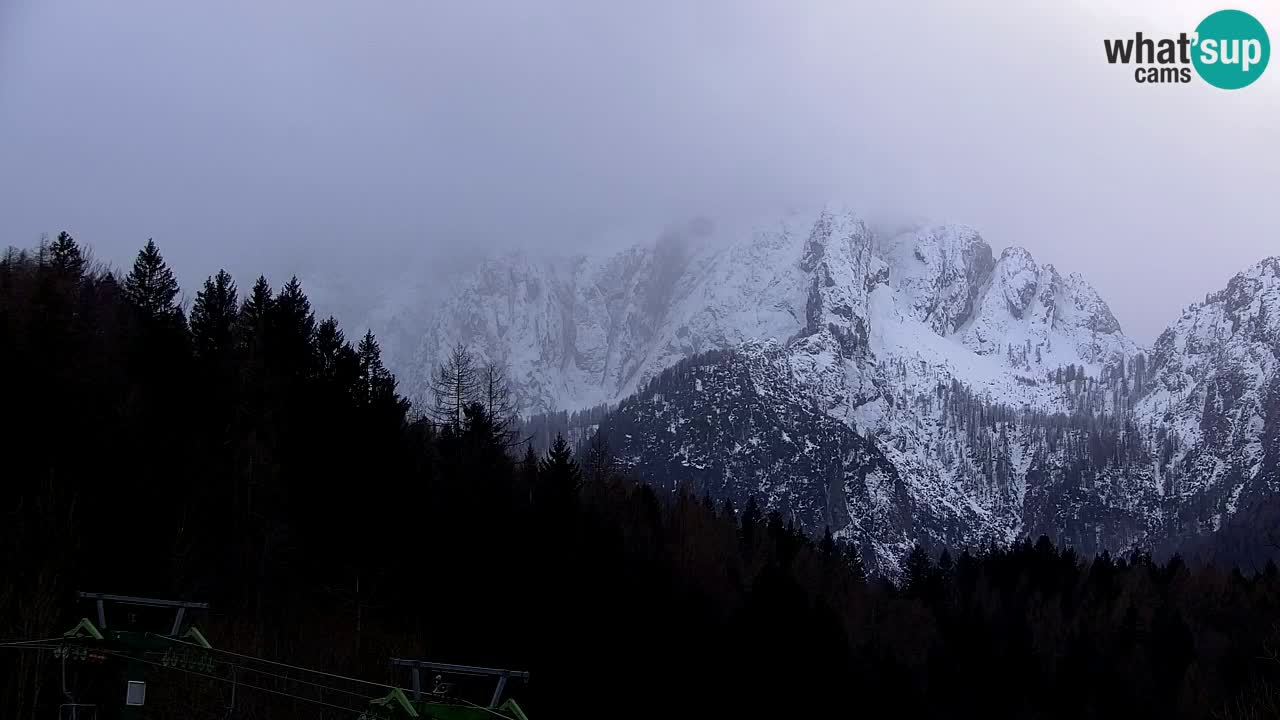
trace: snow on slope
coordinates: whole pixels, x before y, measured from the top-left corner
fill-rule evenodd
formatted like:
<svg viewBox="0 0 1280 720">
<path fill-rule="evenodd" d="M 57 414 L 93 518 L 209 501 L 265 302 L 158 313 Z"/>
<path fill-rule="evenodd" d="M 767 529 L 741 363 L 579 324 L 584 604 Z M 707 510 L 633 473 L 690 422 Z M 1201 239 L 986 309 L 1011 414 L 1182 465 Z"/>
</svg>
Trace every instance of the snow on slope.
<svg viewBox="0 0 1280 720">
<path fill-rule="evenodd" d="M 838 352 L 848 356 L 858 346 L 884 360 L 898 356 L 902 342 L 866 348 L 868 335 L 911 340 L 901 352 L 917 355 L 923 337 L 932 349 L 927 360 L 1003 392 L 1016 390 L 1015 373 L 1076 363 L 1096 373 L 1105 362 L 1136 350 L 1093 290 L 1076 275 L 1063 280 L 1050 266 L 1036 268 L 1025 251 L 1013 248 L 994 261 L 989 247 L 974 230 L 960 226 L 923 227 L 883 239 L 850 212 L 793 214 L 725 244 L 707 244 L 693 232 L 672 233 L 651 246 L 638 246 L 612 256 L 536 257 L 519 251 L 491 258 L 465 280 L 425 334 L 414 366 L 400 369 L 401 381 L 416 401 L 425 400 L 430 371 L 458 341 L 473 347 L 486 360 L 509 365 L 523 411 L 529 412 L 580 408 L 625 397 L 673 362 L 699 352 L 733 347 L 750 339 L 778 339 L 834 332 Z M 892 293 L 875 305 L 884 317 L 871 317 L 870 297 L 886 282 Z M 927 335 L 950 341 L 940 345 Z"/>
<path fill-rule="evenodd" d="M 737 350 L 726 370 L 702 363 L 681 404 L 669 400 L 684 375 L 671 379 L 659 405 L 630 403 L 614 420 L 634 429 L 617 439 L 633 468 L 674 482 L 678 476 L 730 497 L 755 492 L 806 522 L 847 519 L 835 529 L 879 549 L 876 561 L 891 570 L 906 538 L 963 545 L 1044 532 L 1089 552 L 1210 530 L 1253 494 L 1274 486 L 1267 447 L 1280 448 L 1280 382 L 1277 378 L 1277 260 L 1262 262 L 1177 321 L 1160 339 L 1149 358 L 1122 330 L 1107 305 L 1080 275 L 1039 264 L 1021 247 L 995 254 L 974 229 L 958 225 L 924 226 L 888 233 L 875 230 L 848 211 L 793 214 L 723 243 L 710 243 L 691 227 L 621 253 L 553 259 L 517 253 L 491 259 L 467 280 L 427 333 L 406 385 L 422 391 L 429 371 L 456 342 L 470 345 L 485 360 L 508 364 L 524 412 L 576 409 L 653 392 L 650 382 L 681 360 L 710 351 Z M 821 490 L 858 441 L 827 429 L 809 416 L 816 411 L 865 440 L 896 472 L 894 522 L 865 522 L 867 490 L 851 479 L 841 494 Z M 744 444 L 720 418 L 749 417 L 779 437 Z M 810 428 L 834 447 L 795 437 L 798 428 Z M 789 487 L 756 488 L 762 472 Z M 745 372 L 756 392 L 740 393 Z"/>
<path fill-rule="evenodd" d="M 1265 442 L 1280 417 L 1280 290 L 1280 256 L 1265 259 L 1231 279 L 1225 289 L 1190 307 L 1156 339 L 1143 396 L 1133 411 L 1136 415 L 1160 420 L 1148 429 L 1148 442 L 1162 445 L 1167 459 L 1157 467 L 1160 493 L 1191 496 L 1226 482 L 1230 487 L 1228 502 L 1213 516 L 1215 530 L 1222 516 L 1236 511 L 1240 495 L 1248 486 L 1264 483 L 1266 491 L 1280 490 L 1280 477 L 1264 476 Z"/>
</svg>

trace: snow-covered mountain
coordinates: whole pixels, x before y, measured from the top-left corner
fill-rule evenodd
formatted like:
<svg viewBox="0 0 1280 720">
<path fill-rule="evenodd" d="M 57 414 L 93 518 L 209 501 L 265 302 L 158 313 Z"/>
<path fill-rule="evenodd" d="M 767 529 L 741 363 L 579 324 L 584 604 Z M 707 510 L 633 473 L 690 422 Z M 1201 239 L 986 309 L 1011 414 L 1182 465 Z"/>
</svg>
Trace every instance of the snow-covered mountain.
<svg viewBox="0 0 1280 720">
<path fill-rule="evenodd" d="M 429 371 L 456 342 L 469 345 L 485 360 L 506 364 L 525 413 L 622 403 L 601 427 L 626 463 L 656 483 L 681 483 L 741 502 L 751 493 L 817 531 L 824 525 L 861 542 L 887 570 L 918 539 L 962 546 L 1044 532 L 1087 551 L 1147 544 L 1213 529 L 1250 494 L 1274 491 L 1277 424 L 1276 368 L 1280 335 L 1280 260 L 1267 260 L 1233 279 L 1227 289 L 1188 311 L 1147 351 L 1125 336 L 1106 304 L 1082 277 L 1039 264 L 1021 247 L 995 254 L 975 230 L 952 225 L 883 231 L 849 213 L 824 211 L 790 214 L 772 227 L 713 243 L 700 223 L 615 255 L 553 258 L 511 253 L 485 262 L 439 312 L 412 367 L 400 371 L 410 393 L 422 400 Z"/>
<path fill-rule="evenodd" d="M 1007 250 L 997 261 L 976 231 L 962 227 L 918 228 L 881 239 L 851 214 L 822 212 L 816 217 L 796 213 L 732 243 L 702 242 L 700 225 L 664 235 L 658 242 L 610 255 L 545 256 L 516 251 L 494 256 L 482 263 L 438 310 L 424 337 L 416 364 L 400 368 L 402 383 L 412 396 L 423 397 L 431 370 L 457 342 L 467 344 L 486 361 L 507 364 L 524 412 L 579 408 L 624 398 L 678 359 L 709 350 L 730 348 L 750 339 L 785 339 L 847 324 L 851 333 L 869 333 L 869 297 L 880 283 L 892 287 L 892 299 L 876 308 L 952 342 L 934 348 L 938 360 L 971 365 L 970 356 L 991 357 L 978 365 L 1007 382 L 1010 366 L 1086 364 L 1095 369 L 1113 354 L 1134 351 L 1105 304 L 1080 276 L 1060 277 L 1051 266 L 1037 267 L 1024 250 Z M 914 343 L 917 339 L 890 331 L 887 341 Z M 859 322 L 840 313 L 861 313 Z"/>
</svg>

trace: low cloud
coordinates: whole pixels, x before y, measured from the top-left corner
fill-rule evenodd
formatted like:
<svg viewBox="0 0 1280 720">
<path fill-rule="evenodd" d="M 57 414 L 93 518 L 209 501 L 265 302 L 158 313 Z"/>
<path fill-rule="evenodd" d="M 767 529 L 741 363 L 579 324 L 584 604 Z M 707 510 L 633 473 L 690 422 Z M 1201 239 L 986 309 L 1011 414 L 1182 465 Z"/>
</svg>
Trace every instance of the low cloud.
<svg viewBox="0 0 1280 720">
<path fill-rule="evenodd" d="M 604 3 L 576 0 L 453 3 L 238 0 L 215 4 L 10 0 L 0 7 L 0 226 L 6 244 L 32 244 L 40 232 L 68 228 L 119 265 L 154 236 L 190 285 L 222 265 L 239 272 L 319 269 L 375 275 L 425 259 L 424 268 L 513 242 L 568 250 L 600 237 L 654 236 L 675 218 L 765 216 L 790 204 L 832 200 L 872 213 L 902 213 L 974 224 L 995 246 L 1024 245 L 1041 261 L 1087 274 L 1137 340 L 1148 341 L 1184 306 L 1275 248 L 1279 210 L 1268 194 L 1280 184 L 1280 68 L 1245 91 L 1223 92 L 1201 84 L 1144 87 L 1103 58 L 1102 38 L 1190 29 L 1212 9 L 1192 3 L 1137 2 L 1120 14 L 1103 3 L 754 1 Z M 1260 2 L 1241 5 L 1280 34 L 1280 14 Z"/>
</svg>

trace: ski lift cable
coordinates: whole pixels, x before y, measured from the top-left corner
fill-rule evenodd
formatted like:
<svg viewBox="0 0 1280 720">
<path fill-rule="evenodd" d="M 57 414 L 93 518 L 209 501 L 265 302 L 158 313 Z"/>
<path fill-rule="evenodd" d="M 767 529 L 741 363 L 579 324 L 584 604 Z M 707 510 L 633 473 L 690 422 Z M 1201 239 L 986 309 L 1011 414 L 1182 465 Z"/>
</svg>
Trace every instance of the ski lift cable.
<svg viewBox="0 0 1280 720">
<path fill-rule="evenodd" d="M 0 647 L 17 647 L 27 645 L 32 645 L 52 643 L 57 643 L 66 639 L 62 636 L 45 639 L 19 640 L 4 641 L 0 643 Z"/>
<path fill-rule="evenodd" d="M 108 654 L 127 660 L 132 660 L 168 670 L 180 672 L 195 676 L 226 683 L 234 683 L 239 687 L 260 691 L 300 701 L 340 710 L 357 716 L 365 711 L 337 704 L 293 694 L 265 687 L 240 682 L 206 673 L 168 665 L 132 655 L 112 651 L 108 651 Z"/>
<path fill-rule="evenodd" d="M 390 690 L 401 689 L 394 685 L 379 683 L 289 664 L 218 648 L 206 648 L 195 643 L 180 639 L 172 639 L 177 643 L 194 647 L 210 652 L 219 653 L 247 660 L 304 672 L 331 678 Z"/>
<path fill-rule="evenodd" d="M 242 673 L 251 673 L 289 682 L 297 683 L 335 692 L 349 695 L 366 700 L 376 699 L 376 697 L 358 691 L 327 685 L 313 681 L 272 672 L 225 660 L 218 660 L 217 662 L 227 666 L 235 672 Z M 152 651 L 152 655 L 158 654 Z M 207 651 L 207 648 L 201 648 Z M 316 672 L 308 670 L 307 672 Z"/>
<path fill-rule="evenodd" d="M 516 720 L 516 719 L 488 707 L 483 706 L 462 698 L 455 698 L 465 704 L 474 708 L 482 710 L 491 714 L 502 720 Z"/>
</svg>

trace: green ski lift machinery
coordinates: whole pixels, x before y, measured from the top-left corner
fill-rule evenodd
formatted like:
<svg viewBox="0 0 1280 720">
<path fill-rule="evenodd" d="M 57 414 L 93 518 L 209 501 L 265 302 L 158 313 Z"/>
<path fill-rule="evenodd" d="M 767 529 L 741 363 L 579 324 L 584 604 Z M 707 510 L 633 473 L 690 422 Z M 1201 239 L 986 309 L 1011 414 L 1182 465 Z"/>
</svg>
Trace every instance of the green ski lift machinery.
<svg viewBox="0 0 1280 720">
<path fill-rule="evenodd" d="M 129 596 L 80 592 L 80 598 L 95 603 L 97 623 L 86 617 L 65 633 L 53 655 L 62 662 L 63 693 L 67 701 L 60 706 L 59 720 L 96 720 L 97 705 L 77 702 L 67 684 L 67 664 L 103 665 L 111 655 L 126 657 L 125 685 L 121 699 L 123 706 L 120 717 L 125 720 L 137 717 L 137 709 L 145 705 L 146 681 L 143 663 L 135 657 L 145 653 L 160 655 L 163 666 L 206 672 L 213 664 L 212 658 L 206 651 L 212 647 L 199 629 L 188 623 L 188 611 L 208 609 L 204 603 Z M 108 607 L 113 610 L 114 619 L 108 624 Z M 168 630 L 155 633 L 151 628 Z M 171 621 L 166 617 L 171 611 L 173 615 Z"/>
<path fill-rule="evenodd" d="M 125 720 L 135 720 L 146 703 L 146 664 L 232 682 L 232 709 L 235 702 L 235 666 L 230 679 L 216 677 L 215 666 L 228 664 L 225 658 L 218 660 L 214 653 L 231 655 L 246 661 L 281 665 L 272 661 L 214 649 L 198 628 L 189 624 L 188 611 L 208 609 L 205 603 L 80 592 L 81 599 L 95 603 L 97 623 L 86 616 L 63 635 L 53 652 L 62 663 L 62 689 L 66 701 L 59 708 L 59 720 L 99 720 L 98 707 L 94 703 L 78 702 L 68 682 L 67 665 L 98 666 L 123 660 L 125 685 L 110 706 L 122 708 L 108 715 Z M 515 700 L 502 697 L 510 680 L 529 681 L 529 672 L 393 658 L 392 667 L 409 669 L 410 688 L 368 683 L 390 691 L 369 701 L 364 710 L 352 709 L 361 720 L 530 720 Z M 456 680 L 470 684 L 468 691 L 476 690 L 475 682 L 494 682 L 487 706 L 468 700 Z M 287 666 L 302 672 L 356 682 L 363 682 L 301 667 Z M 424 687 L 424 677 L 430 672 L 431 687 Z"/>
<path fill-rule="evenodd" d="M 420 718 L 424 720 L 493 720 L 497 718 L 509 718 L 513 720 L 529 720 L 515 699 L 502 699 L 509 680 L 529 681 L 529 672 L 395 658 L 390 662 L 394 668 L 410 669 L 411 688 L 407 691 L 397 688 L 370 703 L 370 707 L 359 720 L 401 720 L 405 718 Z M 462 698 L 448 679 L 457 676 L 492 678 L 496 683 L 487 705 L 481 705 Z M 424 672 L 435 673 L 430 689 L 424 689 Z"/>
</svg>

